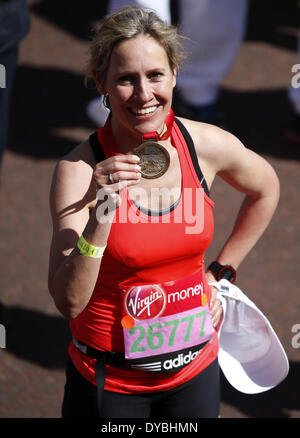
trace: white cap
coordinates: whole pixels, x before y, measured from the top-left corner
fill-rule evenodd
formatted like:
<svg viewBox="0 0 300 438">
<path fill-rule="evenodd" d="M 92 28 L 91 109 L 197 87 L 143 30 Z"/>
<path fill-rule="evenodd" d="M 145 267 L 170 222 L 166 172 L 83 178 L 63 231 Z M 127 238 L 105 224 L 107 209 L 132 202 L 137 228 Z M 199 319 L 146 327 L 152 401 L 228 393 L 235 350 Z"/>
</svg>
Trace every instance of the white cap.
<svg viewBox="0 0 300 438">
<path fill-rule="evenodd" d="M 220 345 L 219 358 L 219 364 L 226 378 L 232 386 L 241 392 L 249 394 L 261 393 L 274 387 L 284 380 L 288 373 L 289 369 L 289 362 L 283 347 L 269 321 L 261 311 L 256 306 L 238 287 L 223 279 L 218 282 L 210 283 L 218 289 L 217 297 L 221 300 L 224 313 L 224 318 L 219 330 L 219 341 Z"/>
</svg>

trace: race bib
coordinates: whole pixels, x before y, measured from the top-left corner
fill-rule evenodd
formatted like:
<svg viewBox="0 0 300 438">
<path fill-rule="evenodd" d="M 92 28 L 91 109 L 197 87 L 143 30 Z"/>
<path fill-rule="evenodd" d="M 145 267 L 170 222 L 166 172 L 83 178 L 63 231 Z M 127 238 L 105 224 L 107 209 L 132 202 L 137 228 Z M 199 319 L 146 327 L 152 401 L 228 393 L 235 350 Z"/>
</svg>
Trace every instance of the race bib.
<svg viewBox="0 0 300 438">
<path fill-rule="evenodd" d="M 173 282 L 151 285 L 134 286 L 123 292 L 123 317 L 121 322 L 123 327 L 125 356 L 126 361 L 131 367 L 148 371 L 169 372 L 177 371 L 191 362 L 201 351 L 214 334 L 214 330 L 204 289 L 202 273 L 198 273 Z"/>
</svg>

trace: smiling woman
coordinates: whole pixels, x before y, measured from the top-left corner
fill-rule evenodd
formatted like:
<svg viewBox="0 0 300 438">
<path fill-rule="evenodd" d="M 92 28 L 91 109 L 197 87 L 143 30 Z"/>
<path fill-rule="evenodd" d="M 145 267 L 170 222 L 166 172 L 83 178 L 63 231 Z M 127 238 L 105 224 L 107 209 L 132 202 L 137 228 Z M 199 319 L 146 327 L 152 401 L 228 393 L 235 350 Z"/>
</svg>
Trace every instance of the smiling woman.
<svg viewBox="0 0 300 438">
<path fill-rule="evenodd" d="M 177 30 L 160 20 L 155 14 L 136 7 L 127 7 L 106 18 L 97 30 L 92 42 L 87 74 L 92 76 L 100 93 L 106 93 L 111 111 L 104 127 L 99 129 L 57 164 L 53 179 L 50 196 L 53 231 L 49 269 L 49 290 L 59 310 L 69 319 L 73 338 L 68 350 L 69 356 L 63 410 L 63 417 L 146 418 L 152 417 L 185 418 L 218 417 L 219 410 L 218 325 L 222 317 L 222 307 L 215 288 L 208 284 L 214 280 L 213 270 L 205 272 L 204 255 L 213 237 L 213 202 L 209 196 L 209 189 L 216 175 L 246 195 L 233 231 L 217 258 L 218 263 L 229 265 L 235 270 L 262 234 L 272 216 L 278 200 L 278 181 L 272 168 L 261 158 L 247 149 L 232 135 L 214 126 L 175 117 L 171 107 L 177 71 L 182 59 L 182 51 Z"/>
<path fill-rule="evenodd" d="M 164 127 L 164 120 L 171 106 L 172 92 L 176 82 L 176 72 L 184 58 L 184 50 L 179 40 L 179 36 L 176 28 L 165 24 L 153 12 L 147 13 L 138 8 L 132 8 L 125 13 L 117 12 L 106 19 L 95 32 L 95 36 L 91 45 L 90 58 L 86 68 L 86 78 L 93 77 L 100 93 L 109 96 L 109 104 L 114 106 L 114 118 L 121 122 L 127 120 L 131 122 L 133 129 L 132 135 L 134 136 L 134 129 L 139 127 L 141 133 L 154 131 L 161 132 Z M 122 137 L 122 147 L 126 153 L 124 139 L 132 150 L 132 139 L 123 136 L 121 131 L 118 135 Z M 118 123 L 114 123 L 115 131 Z"/>
<path fill-rule="evenodd" d="M 125 153 L 131 150 L 133 146 L 139 145 L 141 136 L 149 132 L 156 131 L 161 134 L 164 130 L 165 120 L 171 107 L 173 88 L 176 82 L 176 71 L 171 70 L 166 53 L 162 46 L 151 37 L 141 34 L 132 39 L 121 41 L 115 48 L 112 53 L 106 79 L 99 82 L 96 75 L 96 81 L 99 92 L 103 94 L 108 94 L 112 112 L 112 128 L 117 141 L 121 146 L 121 151 Z"/>
</svg>

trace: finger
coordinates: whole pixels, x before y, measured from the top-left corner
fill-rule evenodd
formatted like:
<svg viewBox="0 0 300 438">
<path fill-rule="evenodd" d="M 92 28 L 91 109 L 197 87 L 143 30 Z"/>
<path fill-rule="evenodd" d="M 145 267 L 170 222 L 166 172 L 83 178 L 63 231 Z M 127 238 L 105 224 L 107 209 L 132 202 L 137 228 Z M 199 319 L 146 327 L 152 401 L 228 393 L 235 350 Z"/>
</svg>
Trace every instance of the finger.
<svg viewBox="0 0 300 438">
<path fill-rule="evenodd" d="M 218 312 L 217 310 L 212 318 L 212 322 L 214 327 L 216 327 L 219 323 L 222 317 L 223 313 L 222 308 L 220 308 L 219 310 L 218 308 Z"/>
<path fill-rule="evenodd" d="M 222 308 L 222 304 L 220 300 L 217 297 L 214 302 L 211 306 L 210 308 L 210 312 L 213 313 L 217 311 L 218 309 Z"/>
<path fill-rule="evenodd" d="M 214 326 L 216 326 L 220 320 L 223 314 L 223 309 L 221 301 L 218 299 L 216 299 L 216 301 L 213 307 L 210 312 L 212 320 Z"/>
<path fill-rule="evenodd" d="M 141 173 L 137 171 L 120 171 L 116 172 L 110 172 L 111 177 L 115 184 L 116 183 L 123 181 L 133 181 L 140 180 L 141 178 Z M 109 181 L 109 176 L 108 179 Z"/>
<path fill-rule="evenodd" d="M 215 304 L 216 300 L 218 290 L 217 292 L 217 289 L 213 286 L 211 286 L 211 293 L 210 308 L 212 309 Z"/>
<path fill-rule="evenodd" d="M 120 181 L 125 180 L 135 181 L 141 179 L 141 169 L 139 165 L 134 164 L 115 162 L 109 162 L 95 167 L 94 173 L 94 178 L 98 184 L 100 186 L 113 184 L 112 181 L 116 183 Z"/>
<path fill-rule="evenodd" d="M 119 154 L 112 157 L 112 161 L 124 162 L 133 163 L 139 163 L 140 161 L 140 157 L 136 155 L 132 154 Z"/>
<path fill-rule="evenodd" d="M 107 159 L 101 162 L 96 165 L 96 169 L 98 168 L 103 169 L 104 173 L 109 173 L 113 171 L 124 170 L 136 170 L 134 169 L 140 170 L 140 168 L 138 164 L 140 160 L 138 156 L 132 155 L 115 155 L 117 156 L 110 157 Z"/>
<path fill-rule="evenodd" d="M 141 177 L 141 173 L 136 171 L 132 172 L 122 172 L 124 171 L 116 172 L 112 172 L 106 173 L 108 172 L 100 168 L 94 171 L 93 177 L 96 183 L 99 187 L 113 186 L 113 189 L 115 189 L 117 184 L 122 181 L 139 181 Z"/>
</svg>

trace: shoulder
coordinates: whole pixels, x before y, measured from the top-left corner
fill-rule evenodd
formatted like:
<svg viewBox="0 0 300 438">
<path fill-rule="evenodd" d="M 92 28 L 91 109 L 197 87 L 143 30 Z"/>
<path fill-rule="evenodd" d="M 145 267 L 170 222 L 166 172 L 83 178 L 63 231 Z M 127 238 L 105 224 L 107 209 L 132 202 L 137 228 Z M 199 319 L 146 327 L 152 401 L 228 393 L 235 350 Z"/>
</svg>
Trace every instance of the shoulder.
<svg viewBox="0 0 300 438">
<path fill-rule="evenodd" d="M 93 153 L 88 140 L 85 140 L 57 162 L 54 170 L 50 192 L 50 196 L 51 200 L 58 200 L 62 198 L 68 202 L 76 201 L 85 197 L 91 188 L 93 171 L 96 163 Z"/>
<path fill-rule="evenodd" d="M 179 118 L 191 136 L 193 140 L 197 156 L 201 160 L 203 160 L 212 166 L 216 173 L 230 166 L 230 162 L 239 161 L 246 158 L 248 154 L 248 150 L 235 135 L 216 126 L 187 119 Z"/>
<path fill-rule="evenodd" d="M 229 132 L 216 126 L 209 124 L 178 117 L 187 130 L 191 136 L 194 142 L 196 150 L 201 149 L 204 153 L 215 152 L 219 152 L 219 150 L 225 142 L 227 145 L 231 145 L 236 148 L 244 148 L 243 144 L 240 141 L 236 136 Z"/>
<path fill-rule="evenodd" d="M 77 178 L 83 178 L 84 180 L 92 175 L 96 162 L 91 148 L 88 139 L 80 144 L 67 154 L 60 159 L 56 164 L 54 174 L 54 178 L 65 178 L 72 177 L 73 184 Z"/>
<path fill-rule="evenodd" d="M 205 176 L 207 175 L 208 182 L 211 184 L 217 174 L 225 181 L 240 191 L 247 193 L 260 193 L 266 188 L 274 187 L 274 191 L 279 183 L 274 170 L 268 162 L 260 155 L 248 148 L 234 135 L 224 130 L 212 125 L 196 122 L 186 119 L 180 119 L 192 137 L 199 162 L 203 168 Z"/>
<path fill-rule="evenodd" d="M 85 166 L 85 165 L 93 168 L 96 163 L 95 157 L 89 141 L 88 139 L 79 144 L 72 150 L 67 154 L 63 156 L 59 162 L 60 163 L 64 162 L 75 163 Z"/>
</svg>

